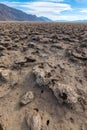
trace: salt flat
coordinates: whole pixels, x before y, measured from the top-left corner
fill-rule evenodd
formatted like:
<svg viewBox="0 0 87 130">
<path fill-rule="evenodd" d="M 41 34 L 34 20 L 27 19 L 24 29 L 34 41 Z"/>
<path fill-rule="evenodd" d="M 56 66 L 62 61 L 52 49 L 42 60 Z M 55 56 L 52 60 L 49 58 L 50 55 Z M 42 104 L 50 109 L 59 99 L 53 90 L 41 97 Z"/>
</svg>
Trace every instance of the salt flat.
<svg viewBox="0 0 87 130">
<path fill-rule="evenodd" d="M 0 130 L 87 130 L 87 23 L 45 23 L 11 22 L 0 22 Z"/>
</svg>

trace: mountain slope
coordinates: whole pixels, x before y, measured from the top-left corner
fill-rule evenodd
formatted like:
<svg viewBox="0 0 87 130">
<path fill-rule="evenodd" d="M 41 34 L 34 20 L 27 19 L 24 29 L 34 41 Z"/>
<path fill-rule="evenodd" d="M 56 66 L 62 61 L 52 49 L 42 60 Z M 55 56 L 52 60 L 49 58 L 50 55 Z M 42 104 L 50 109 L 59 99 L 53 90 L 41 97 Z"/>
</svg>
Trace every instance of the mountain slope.
<svg viewBox="0 0 87 130">
<path fill-rule="evenodd" d="M 46 21 L 40 18 L 35 15 L 27 14 L 24 12 L 17 9 L 12 8 L 7 6 L 8 5 L 0 4 L 0 21 Z"/>
<path fill-rule="evenodd" d="M 74 21 L 77 22 L 87 22 L 87 20 L 76 20 L 78 21 Z"/>
<path fill-rule="evenodd" d="M 41 16 L 40 18 L 44 21 L 48 22 L 52 22 L 52 20 L 46 17 Z"/>
</svg>

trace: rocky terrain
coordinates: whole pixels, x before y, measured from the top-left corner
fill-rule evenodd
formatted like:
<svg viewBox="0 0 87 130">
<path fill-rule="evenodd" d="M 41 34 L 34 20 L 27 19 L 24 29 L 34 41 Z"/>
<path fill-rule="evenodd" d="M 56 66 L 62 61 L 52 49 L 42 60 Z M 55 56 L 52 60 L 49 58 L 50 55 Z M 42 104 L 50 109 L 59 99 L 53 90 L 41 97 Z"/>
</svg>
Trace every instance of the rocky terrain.
<svg viewBox="0 0 87 130">
<path fill-rule="evenodd" d="M 16 22 L 0 22 L 0 130 L 87 130 L 87 23 L 82 24 L 78 23 L 34 23 L 22 22 L 24 23 Z"/>
</svg>

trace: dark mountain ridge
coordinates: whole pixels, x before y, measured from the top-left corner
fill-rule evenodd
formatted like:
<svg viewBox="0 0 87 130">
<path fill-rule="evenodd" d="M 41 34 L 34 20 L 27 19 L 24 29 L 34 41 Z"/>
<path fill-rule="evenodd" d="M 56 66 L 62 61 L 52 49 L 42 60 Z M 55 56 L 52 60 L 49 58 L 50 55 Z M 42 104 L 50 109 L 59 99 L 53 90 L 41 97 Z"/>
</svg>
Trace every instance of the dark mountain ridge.
<svg viewBox="0 0 87 130">
<path fill-rule="evenodd" d="M 42 18 L 35 16 L 37 15 L 28 14 L 20 10 L 9 7 L 6 5 L 0 3 L 0 21 L 45 21 L 46 23 L 46 19 L 42 19 Z"/>
</svg>

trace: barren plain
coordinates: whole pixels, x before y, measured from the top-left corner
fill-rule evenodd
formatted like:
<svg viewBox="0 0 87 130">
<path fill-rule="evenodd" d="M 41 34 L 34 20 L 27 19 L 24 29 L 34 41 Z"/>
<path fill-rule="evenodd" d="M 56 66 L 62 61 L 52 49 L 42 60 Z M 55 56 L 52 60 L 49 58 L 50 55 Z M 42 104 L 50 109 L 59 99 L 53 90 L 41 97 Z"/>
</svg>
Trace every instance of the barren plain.
<svg viewBox="0 0 87 130">
<path fill-rule="evenodd" d="M 0 130 L 87 130 L 87 24 L 85 23 L 44 23 L 12 22 L 0 22 Z"/>
</svg>

